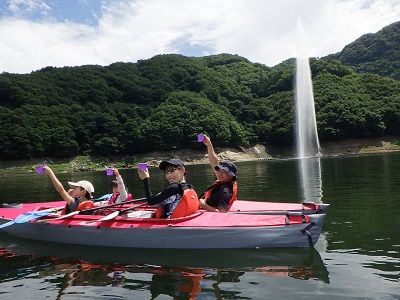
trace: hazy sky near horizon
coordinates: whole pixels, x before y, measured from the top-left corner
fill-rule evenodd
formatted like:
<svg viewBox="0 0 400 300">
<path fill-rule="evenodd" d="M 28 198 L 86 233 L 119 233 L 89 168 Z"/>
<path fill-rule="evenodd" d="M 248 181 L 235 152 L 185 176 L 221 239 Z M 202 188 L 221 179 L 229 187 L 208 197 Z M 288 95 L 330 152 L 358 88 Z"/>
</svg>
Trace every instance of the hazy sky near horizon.
<svg viewBox="0 0 400 300">
<path fill-rule="evenodd" d="M 395 0 L 138 0 L 0 0 L 0 72 L 19 73 L 28 73 L 49 66 L 57 67 L 96 64 L 105 66 L 115 62 L 135 62 L 141 59 L 147 59 L 159 54 L 177 53 L 187 56 L 203 56 L 222 53 L 238 54 L 252 61 L 272 66 L 296 55 L 297 50 L 298 20 L 301 20 L 307 44 L 308 56 L 320 57 L 341 51 L 343 47 L 366 33 L 375 33 L 384 27 L 400 20 L 400 1 Z"/>
</svg>

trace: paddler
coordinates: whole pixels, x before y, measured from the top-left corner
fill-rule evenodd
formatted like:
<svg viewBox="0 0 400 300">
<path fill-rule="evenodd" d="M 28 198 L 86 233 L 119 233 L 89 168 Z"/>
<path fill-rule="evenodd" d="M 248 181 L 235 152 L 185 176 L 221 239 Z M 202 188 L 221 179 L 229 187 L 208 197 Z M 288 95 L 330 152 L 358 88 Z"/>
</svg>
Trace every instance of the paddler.
<svg viewBox="0 0 400 300">
<path fill-rule="evenodd" d="M 217 178 L 217 179 L 199 198 L 199 208 L 212 212 L 227 212 L 237 197 L 237 189 L 238 187 L 236 179 L 237 169 L 234 163 L 230 161 L 224 161 L 220 162 L 215 152 L 210 138 L 205 134 L 203 142 L 207 147 L 207 150 L 210 164 Z"/>
</svg>

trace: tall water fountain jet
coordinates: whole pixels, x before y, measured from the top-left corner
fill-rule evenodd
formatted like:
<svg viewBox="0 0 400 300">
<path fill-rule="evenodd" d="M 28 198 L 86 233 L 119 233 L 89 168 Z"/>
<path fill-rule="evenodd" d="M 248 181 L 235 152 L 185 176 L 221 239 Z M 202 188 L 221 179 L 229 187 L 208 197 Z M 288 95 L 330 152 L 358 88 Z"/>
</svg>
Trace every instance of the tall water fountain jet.
<svg viewBox="0 0 400 300">
<path fill-rule="evenodd" d="M 296 112 L 296 135 L 297 157 L 300 158 L 316 156 L 320 156 L 321 155 L 316 122 L 314 99 L 309 58 L 307 54 L 305 38 L 302 26 L 299 18 L 298 23 L 298 34 L 296 66 L 295 94 Z"/>
<path fill-rule="evenodd" d="M 322 194 L 322 183 L 320 159 L 321 153 L 317 130 L 314 102 L 314 98 L 309 60 L 306 49 L 305 37 L 301 23 L 299 18 L 298 23 L 298 50 L 296 62 L 295 100 L 296 106 L 296 135 L 297 157 L 300 158 L 298 163 L 299 171 L 299 175 L 302 183 L 303 201 L 311 201 L 317 203 L 321 202 Z"/>
</svg>

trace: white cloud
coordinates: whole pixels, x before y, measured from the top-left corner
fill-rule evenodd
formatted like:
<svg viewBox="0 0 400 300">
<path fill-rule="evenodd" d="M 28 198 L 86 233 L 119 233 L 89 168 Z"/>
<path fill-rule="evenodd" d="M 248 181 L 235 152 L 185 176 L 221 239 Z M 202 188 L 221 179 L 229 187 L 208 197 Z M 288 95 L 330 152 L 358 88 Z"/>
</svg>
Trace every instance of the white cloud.
<svg viewBox="0 0 400 300">
<path fill-rule="evenodd" d="M 12 14 L 16 16 L 23 16 L 28 13 L 37 12 L 37 11 L 43 15 L 47 15 L 47 13 L 50 9 L 50 7 L 44 2 L 40 0 L 9 0 L 7 1 L 8 7 L 9 9 Z"/>
<path fill-rule="evenodd" d="M 135 61 L 139 59 L 146 59 L 161 53 L 179 53 L 190 56 L 194 53 L 204 55 L 226 52 L 240 55 L 252 61 L 272 66 L 296 55 L 296 34 L 297 18 L 301 19 L 307 41 L 309 55 L 319 57 L 338 52 L 345 46 L 364 34 L 374 32 L 400 19 L 400 3 L 396 0 L 221 0 L 140 0 L 102 1 L 102 15 L 98 15 L 99 20 L 98 25 L 92 26 L 69 22 L 57 21 L 51 15 L 53 1 L 22 1 L 33 11 L 50 13 L 46 18 L 30 20 L 18 11 L 22 5 L 20 0 L 8 1 L 13 8 L 13 13 L 9 5 L 8 16 L 0 17 L 0 71 L 24 73 L 50 66 L 69 66 L 89 64 L 107 65 L 117 61 Z M 87 5 L 91 2 L 87 0 L 79 5 Z"/>
</svg>

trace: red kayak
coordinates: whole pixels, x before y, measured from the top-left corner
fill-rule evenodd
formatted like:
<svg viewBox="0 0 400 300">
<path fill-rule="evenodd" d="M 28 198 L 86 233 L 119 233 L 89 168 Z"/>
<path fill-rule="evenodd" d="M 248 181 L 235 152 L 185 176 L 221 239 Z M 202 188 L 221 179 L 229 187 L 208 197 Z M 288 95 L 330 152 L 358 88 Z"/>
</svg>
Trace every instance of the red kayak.
<svg viewBox="0 0 400 300">
<path fill-rule="evenodd" d="M 329 204 L 318 203 L 310 202 L 297 203 L 281 202 L 267 202 L 244 200 L 235 200 L 229 211 L 230 212 L 238 213 L 242 213 L 269 214 L 284 214 L 288 212 L 300 212 L 306 214 L 326 213 L 329 207 Z"/>
<path fill-rule="evenodd" d="M 131 204 L 138 199 L 122 205 L 111 206 L 97 203 L 97 207 L 90 210 L 91 214 L 80 214 L 85 211 L 64 215 L 59 214 L 63 207 L 64 201 L 37 203 L 27 203 L 16 205 L 7 204 L 0 208 L 0 231 L 23 238 L 82 245 L 105 246 L 133 248 L 163 248 L 188 249 L 225 248 L 262 248 L 285 247 L 312 247 L 317 241 L 320 235 L 329 204 L 274 203 L 238 200 L 228 214 L 200 211 L 186 217 L 170 219 L 162 219 L 150 218 L 154 209 L 146 207 L 142 204 Z"/>
</svg>

